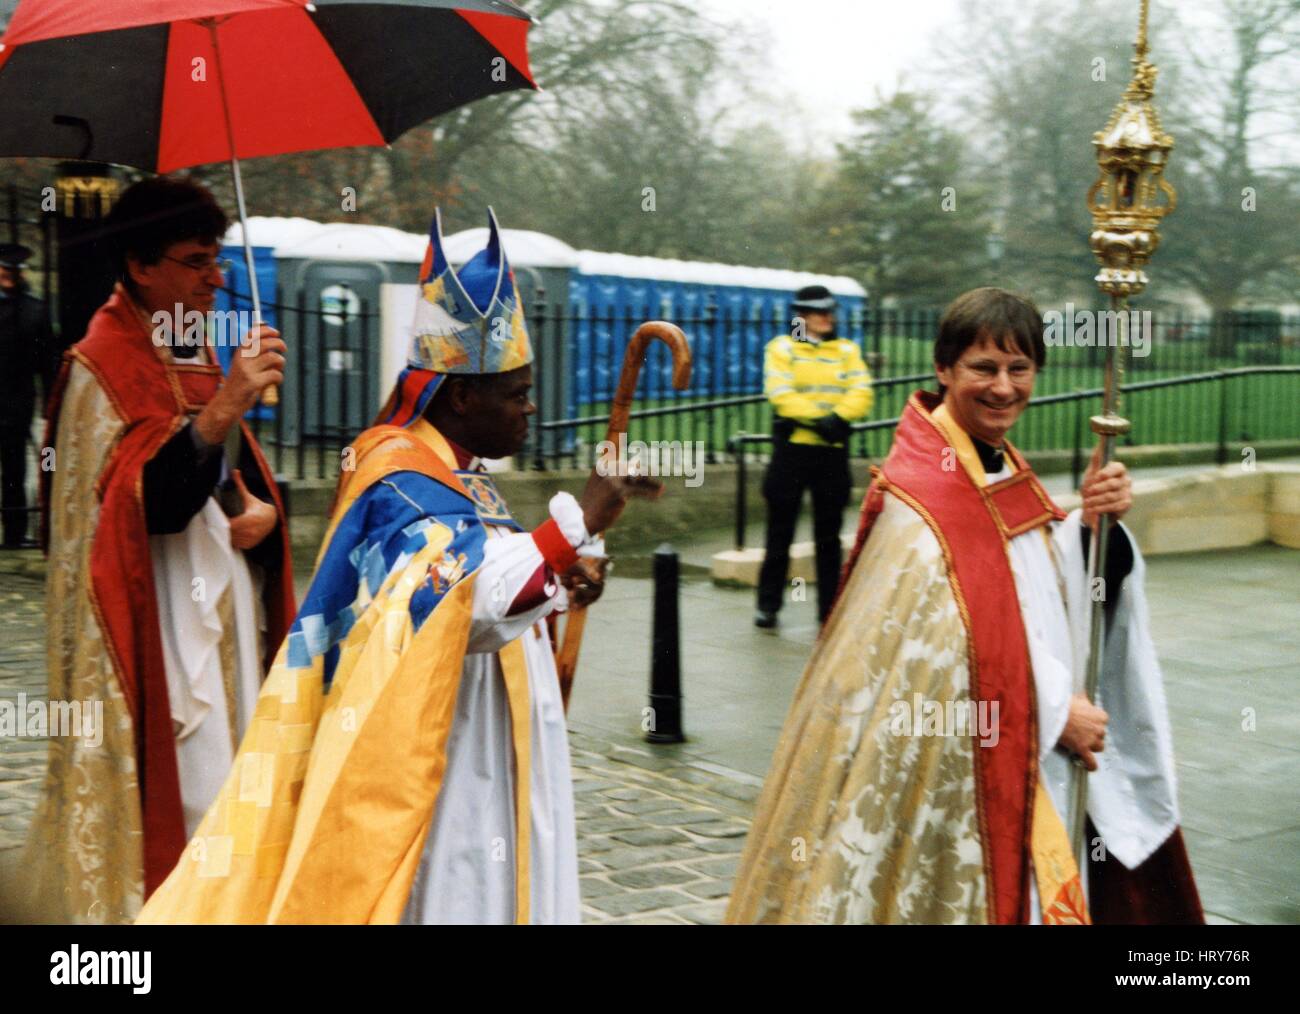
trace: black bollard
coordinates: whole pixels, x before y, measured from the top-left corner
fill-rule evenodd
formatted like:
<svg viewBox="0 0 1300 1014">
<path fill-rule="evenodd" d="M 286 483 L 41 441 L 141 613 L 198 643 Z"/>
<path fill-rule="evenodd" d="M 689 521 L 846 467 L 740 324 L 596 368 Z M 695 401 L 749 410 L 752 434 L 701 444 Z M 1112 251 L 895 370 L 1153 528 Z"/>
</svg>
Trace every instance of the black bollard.
<svg viewBox="0 0 1300 1014">
<path fill-rule="evenodd" d="M 646 731 L 646 741 L 653 743 L 678 743 L 686 740 L 682 730 L 679 616 L 679 569 L 677 552 L 666 542 L 654 552 L 654 610 L 653 614 L 650 704 L 643 727 Z"/>
</svg>

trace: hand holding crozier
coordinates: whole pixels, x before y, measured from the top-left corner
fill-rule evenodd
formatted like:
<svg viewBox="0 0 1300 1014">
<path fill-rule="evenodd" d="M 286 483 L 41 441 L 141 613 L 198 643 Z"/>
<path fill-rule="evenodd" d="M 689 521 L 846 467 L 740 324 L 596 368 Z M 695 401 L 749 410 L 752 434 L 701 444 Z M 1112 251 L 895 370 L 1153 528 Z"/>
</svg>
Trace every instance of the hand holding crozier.
<svg viewBox="0 0 1300 1014">
<path fill-rule="evenodd" d="M 1074 694 L 1070 701 L 1067 722 L 1057 744 L 1076 757 L 1088 771 L 1095 771 L 1098 765 L 1094 754 L 1104 751 L 1106 729 L 1109 719 L 1108 713 L 1090 702 L 1085 694 Z"/>
<path fill-rule="evenodd" d="M 616 521 L 629 499 L 638 498 L 653 500 L 659 498 L 664 492 L 664 485 L 656 479 L 642 474 L 630 474 L 625 476 L 606 474 L 614 470 L 598 464 L 591 473 L 579 501 L 588 535 L 596 536 L 602 534 Z"/>
</svg>

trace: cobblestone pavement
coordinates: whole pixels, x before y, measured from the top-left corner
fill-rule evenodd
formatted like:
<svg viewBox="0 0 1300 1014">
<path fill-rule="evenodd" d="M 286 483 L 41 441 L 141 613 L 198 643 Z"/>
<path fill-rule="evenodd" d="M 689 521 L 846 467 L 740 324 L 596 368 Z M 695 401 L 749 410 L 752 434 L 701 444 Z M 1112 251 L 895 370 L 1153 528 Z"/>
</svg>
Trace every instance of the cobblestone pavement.
<svg viewBox="0 0 1300 1014">
<path fill-rule="evenodd" d="M 710 924 L 720 922 L 761 780 L 691 756 L 685 746 L 649 746 L 631 737 L 616 742 L 606 734 L 576 727 L 571 738 L 584 922 L 605 924 L 636 923 Z M 0 567 L 0 700 L 46 698 L 43 603 L 44 585 L 39 556 L 9 553 Z M 41 789 L 46 756 L 44 739 L 0 737 L 0 867 L 15 862 Z"/>
<path fill-rule="evenodd" d="M 761 779 L 689 755 L 689 746 L 650 746 L 631 738 L 616 742 L 603 735 L 590 735 L 577 725 L 570 732 L 584 922 L 605 924 L 636 923 L 714 924 L 721 922 Z"/>
</svg>

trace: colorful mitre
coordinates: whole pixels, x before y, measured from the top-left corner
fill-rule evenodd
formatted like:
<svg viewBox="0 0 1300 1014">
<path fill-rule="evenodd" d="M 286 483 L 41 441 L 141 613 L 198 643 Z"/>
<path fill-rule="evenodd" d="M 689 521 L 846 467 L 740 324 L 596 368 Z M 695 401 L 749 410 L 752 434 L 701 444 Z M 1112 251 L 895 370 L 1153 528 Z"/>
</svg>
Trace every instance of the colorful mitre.
<svg viewBox="0 0 1300 1014">
<path fill-rule="evenodd" d="M 530 364 L 534 359 L 521 300 L 501 242 L 498 223 L 492 208 L 488 208 L 488 244 L 457 271 L 450 264 L 444 250 L 440 210 L 435 210 L 428 249 L 420 271 L 420 296 L 416 304 L 407 368 L 400 375 L 393 395 L 381 413 L 377 422 L 405 427 L 421 416 L 445 374 L 471 375 L 505 373 Z"/>
</svg>

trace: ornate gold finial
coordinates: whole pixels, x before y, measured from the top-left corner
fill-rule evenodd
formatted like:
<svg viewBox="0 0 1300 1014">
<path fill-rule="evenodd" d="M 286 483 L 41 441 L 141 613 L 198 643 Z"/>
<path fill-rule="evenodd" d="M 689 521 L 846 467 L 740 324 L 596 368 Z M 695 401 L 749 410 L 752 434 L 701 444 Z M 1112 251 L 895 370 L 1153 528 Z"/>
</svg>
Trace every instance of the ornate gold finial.
<svg viewBox="0 0 1300 1014">
<path fill-rule="evenodd" d="M 1125 94 L 1125 98 L 1136 101 L 1148 101 L 1153 97 L 1157 70 L 1147 59 L 1148 47 L 1147 33 L 1148 17 L 1148 0 L 1141 0 L 1140 16 L 1138 37 L 1135 43 L 1135 55 L 1131 59 L 1134 69 L 1134 76 Z"/>
<path fill-rule="evenodd" d="M 1159 243 L 1158 226 L 1161 219 L 1176 207 L 1176 192 L 1162 174 L 1174 139 L 1164 131 L 1152 100 L 1158 70 L 1147 59 L 1148 0 L 1141 0 L 1139 27 L 1133 60 L 1133 77 L 1103 130 L 1093 135 L 1101 175 L 1088 191 L 1088 204 L 1094 222 L 1089 244 L 1102 267 L 1095 280 L 1104 293 L 1124 297 L 1142 292 L 1148 280 L 1143 269 Z"/>
<path fill-rule="evenodd" d="M 1135 46 L 1133 78 L 1104 130 L 1093 136 L 1101 175 L 1087 193 L 1094 224 L 1089 243 L 1101 267 L 1095 279 L 1100 289 L 1110 297 L 1111 311 L 1116 314 L 1118 332 L 1112 340 L 1106 340 L 1101 413 L 1090 418 L 1090 427 L 1098 437 L 1098 458 L 1103 467 L 1110 462 L 1115 440 L 1129 431 L 1130 422 L 1119 415 L 1125 346 L 1129 343 L 1126 307 L 1128 296 L 1142 292 L 1148 281 L 1143 269 L 1159 243 L 1158 222 L 1175 207 L 1176 193 L 1162 175 L 1174 139 L 1163 131 L 1151 100 L 1157 71 L 1147 58 L 1148 0 L 1141 0 L 1138 35 Z M 1097 700 L 1104 640 L 1104 596 L 1094 596 L 1091 609 L 1085 689 L 1088 700 Z M 1070 822 L 1074 854 L 1081 868 L 1087 861 L 1086 818 L 1089 785 L 1080 765 L 1073 768 Z M 1104 515 L 1090 544 L 1087 575 L 1090 588 L 1096 584 L 1107 556 L 1111 519 Z"/>
</svg>

